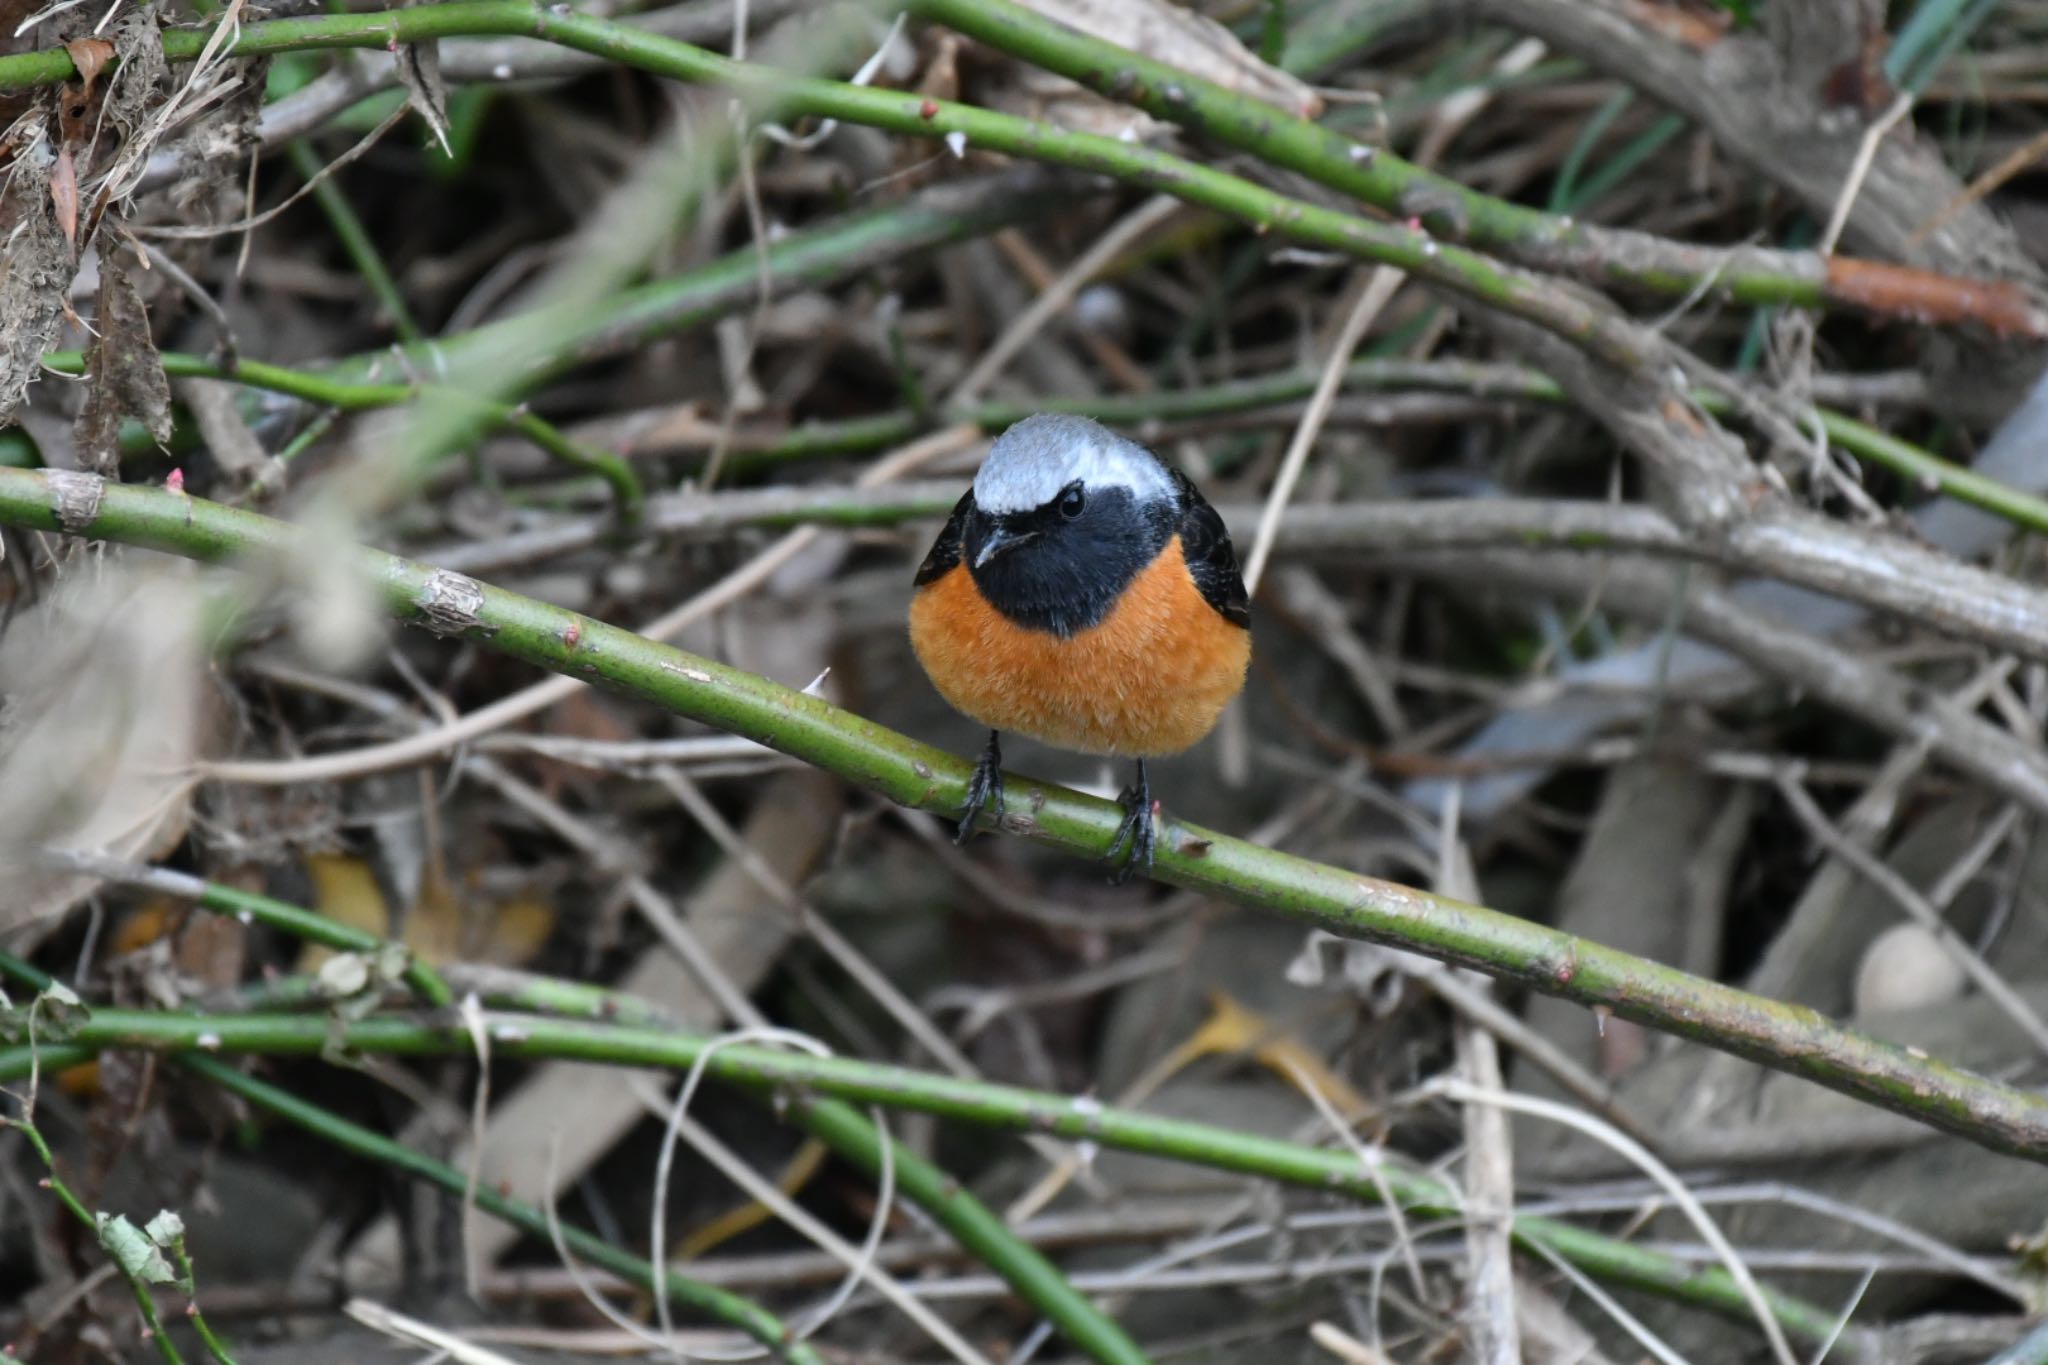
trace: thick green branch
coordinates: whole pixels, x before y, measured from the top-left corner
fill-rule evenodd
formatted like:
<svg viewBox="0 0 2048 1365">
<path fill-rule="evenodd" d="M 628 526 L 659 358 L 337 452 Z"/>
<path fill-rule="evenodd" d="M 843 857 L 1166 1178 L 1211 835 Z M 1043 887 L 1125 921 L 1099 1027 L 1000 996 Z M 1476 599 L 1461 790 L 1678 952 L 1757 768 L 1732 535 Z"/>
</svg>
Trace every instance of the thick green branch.
<svg viewBox="0 0 2048 1365">
<path fill-rule="evenodd" d="M 1039 1092 L 845 1058 L 823 1058 L 751 1045 L 716 1045 L 718 1040 L 667 1028 L 503 1014 L 487 1016 L 494 1055 L 685 1070 L 702 1063 L 707 1074 L 727 1083 L 793 1097 L 816 1111 L 829 1103 L 875 1104 L 1020 1132 L 1038 1132 L 1225 1170 L 1376 1203 L 1389 1196 L 1409 1214 L 1457 1222 L 1466 1215 L 1458 1191 L 1391 1158 L 1367 1168 L 1347 1149 L 1321 1149 L 1212 1125 L 1107 1107 L 1092 1099 Z M 141 1010 L 98 1009 L 62 1043 L 44 1049 L 44 1066 L 66 1065 L 106 1048 L 322 1056 L 335 1030 L 325 1017 L 305 1015 L 176 1016 Z M 1545 1217 L 1520 1216 L 1513 1234 L 1525 1244 L 1541 1246 L 1603 1278 L 1747 1318 L 1749 1302 L 1722 1268 L 1696 1269 L 1670 1257 Z M 463 1055 L 474 1046 L 458 1021 L 380 1017 L 348 1024 L 339 1034 L 347 1047 L 365 1052 L 411 1056 Z M 1766 1292 L 1770 1307 L 1788 1329 L 1810 1339 L 1824 1339 L 1833 1327 L 1832 1314 L 1789 1296 Z M 546 993 L 572 1008 L 605 1009 L 606 993 L 581 991 L 572 983 L 549 983 Z M 0 1082 L 25 1071 L 27 1048 L 0 1050 Z M 398 1164 L 438 1181 L 425 1159 L 409 1156 Z"/>
<path fill-rule="evenodd" d="M 821 117 L 1008 154 L 1115 178 L 1215 210 L 1255 229 L 1387 265 L 1550 331 L 1608 363 L 1632 372 L 1664 363 L 1668 346 L 1659 335 L 1540 276 L 1435 237 L 1421 226 L 1376 221 L 1276 193 L 1236 176 L 1134 143 L 1059 128 L 960 104 L 767 69 L 562 7 L 521 0 L 454 0 L 407 9 L 280 19 L 245 26 L 222 51 L 239 56 L 350 46 L 375 47 L 462 35 L 513 35 L 542 39 L 678 80 L 730 88 L 786 115 Z M 0 60 L 0 90 L 69 77 L 70 56 L 59 50 Z M 196 55 L 205 35 L 176 29 L 165 37 L 166 52 L 174 61 Z"/>
<path fill-rule="evenodd" d="M 1429 232 L 1373 222 L 1268 192 L 1234 176 L 1109 138 L 1064 132 L 987 111 L 759 68 L 617 23 L 526 0 L 456 0 L 412 9 L 278 19 L 243 27 L 224 51 L 239 56 L 339 47 L 380 47 L 435 38 L 499 34 L 537 38 L 680 80 L 728 85 L 767 96 L 783 112 L 835 118 L 917 136 L 966 138 L 973 145 L 1110 175 L 1207 206 L 1259 228 L 1392 265 L 1547 327 L 1617 363 L 1630 364 L 1643 339 L 1627 327 L 1523 274 L 1452 244 L 1467 239 L 1547 268 L 1566 267 L 1609 281 L 1684 295 L 1707 283 L 1742 301 L 1807 305 L 1831 302 L 1920 319 L 1979 321 L 2001 331 L 2040 335 L 2048 325 L 2035 301 L 1999 282 L 1957 281 L 1887 265 L 1760 250 L 1693 247 L 1642 234 L 1590 227 L 1482 194 L 1348 137 L 1115 46 L 1065 30 L 1014 5 L 988 0 L 916 0 L 913 10 L 1320 182 L 1429 228 Z M 52 84 L 76 73 L 62 48 L 0 58 L 0 91 Z M 175 61 L 195 59 L 211 35 L 205 30 L 176 29 L 164 34 L 165 55 Z"/>
<path fill-rule="evenodd" d="M 80 851 L 51 849 L 32 854 L 46 866 L 187 901 L 216 914 L 229 916 L 342 952 L 368 953 L 392 946 L 388 941 L 324 914 L 256 893 L 181 872 Z M 421 1002 L 444 1008 L 454 1003 L 454 995 L 435 969 L 406 951 L 401 979 Z"/>
<path fill-rule="evenodd" d="M 1059 182 L 1050 172 L 1028 171 L 950 183 L 889 207 L 848 215 L 780 237 L 766 247 L 767 286 L 774 294 L 827 285 L 888 262 L 1007 226 L 1042 212 Z M 578 315 L 576 328 L 558 338 L 544 370 L 525 379 L 530 383 L 575 365 L 605 359 L 639 345 L 716 319 L 756 301 L 762 287 L 762 255 L 750 246 L 673 276 L 632 287 Z M 389 351 L 341 362 L 332 370 L 283 367 L 244 357 L 224 366 L 198 356 L 167 353 L 163 360 L 171 377 L 220 377 L 348 412 L 413 402 L 425 392 L 448 393 L 447 387 L 420 383 L 413 376 L 438 374 L 469 353 L 488 350 L 524 323 L 516 316 L 405 349 L 404 375 L 392 379 Z M 69 351 L 47 354 L 44 365 L 63 374 L 83 373 L 83 355 Z M 487 404 L 486 415 L 515 425 L 522 410 L 505 404 Z"/>
<path fill-rule="evenodd" d="M 1507 978 L 1797 1075 L 2000 1151 L 2048 1163 L 2048 1100 L 1841 1027 L 1809 1008 L 1772 1001 L 1508 915 L 1306 860 L 1166 818 L 1161 831 L 1155 876 L 1342 936 L 1389 943 Z M 473 641 L 547 669 L 582 678 L 791 754 L 905 806 L 950 814 L 959 810 L 971 766 L 965 761 L 778 683 L 473 580 L 365 548 L 342 551 L 393 618 Z M 139 545 L 214 562 L 305 553 L 289 524 L 166 491 L 111 484 L 88 475 L 0 469 L 0 522 Z M 1062 788 L 1012 777 L 1006 830 L 1076 854 L 1099 857 L 1108 849 L 1122 814 L 1119 806 Z"/>
<path fill-rule="evenodd" d="M 1009 0 L 909 0 L 910 11 L 1176 124 L 1361 200 L 1401 219 L 1418 219 L 1440 238 L 1473 243 L 1537 268 L 1568 270 L 1597 282 L 1683 296 L 1706 286 L 1737 302 L 1801 306 L 1844 305 L 1894 316 L 1923 317 L 1933 307 L 1943 321 L 1969 317 L 2000 330 L 2040 335 L 2044 319 L 2037 302 L 2007 283 L 1954 280 L 1886 264 L 1831 260 L 1813 252 L 1695 246 L 1646 233 L 1587 224 L 1481 193 L 1392 153 L 1177 68 L 1066 28 Z"/>
<path fill-rule="evenodd" d="M 1114 424 L 1191 419 L 1245 411 L 1305 397 L 1314 387 L 1319 375 L 1304 369 L 1147 394 L 984 402 L 951 415 L 993 434 L 1038 410 L 1081 413 Z M 1990 512 L 2022 528 L 2048 534 L 2048 500 L 1983 475 L 1836 410 L 1818 406 L 1811 410 L 1831 441 L 1922 486 Z M 1459 360 L 1416 361 L 1370 357 L 1351 362 L 1342 380 L 1343 390 L 1410 391 L 1450 394 L 1479 399 L 1559 405 L 1566 397 L 1557 382 L 1530 367 Z M 225 364 L 187 353 L 164 352 L 162 362 L 170 376 L 226 379 L 345 411 L 400 406 L 421 396 L 420 385 L 363 381 L 244 359 Z M 903 411 L 801 426 L 761 446 L 739 441 L 730 464 L 736 467 L 854 454 L 908 441 L 929 425 L 918 413 Z M 694 298 L 685 321 L 718 304 L 738 300 L 710 277 L 730 269 L 722 262 L 707 269 L 623 295 L 604 325 L 607 335 L 621 321 L 659 305 L 663 327 L 673 325 L 672 310 Z M 847 226 L 816 234 L 815 251 L 774 261 L 777 270 L 831 270 L 834 261 L 858 263 L 858 255 L 840 253 L 869 235 Z M 987 226 L 1000 219 L 955 220 L 942 215 L 921 215 L 906 224 L 916 242 L 947 227 Z M 83 353 L 68 351 L 46 354 L 44 367 L 58 373 L 83 374 Z M 1701 388 L 1690 396 L 1714 415 L 1735 415 L 1728 397 Z M 521 410 L 494 404 L 508 420 L 518 420 Z M 893 227 L 903 215 L 893 210 L 886 220 Z M 786 252 L 795 236 L 770 249 Z"/>
<path fill-rule="evenodd" d="M 620 455 L 576 443 L 553 425 L 521 406 L 484 398 L 441 384 L 359 382 L 338 376 L 238 359 L 224 364 L 175 352 L 162 356 L 165 372 L 172 377 L 217 378 L 320 403 L 337 411 L 358 411 L 392 407 L 422 399 L 447 403 L 487 427 L 509 429 L 576 470 L 596 477 L 609 487 L 622 526 L 636 525 L 646 496 L 637 475 Z M 47 353 L 43 365 L 55 374 L 84 374 L 86 361 L 80 351 Z"/>
<path fill-rule="evenodd" d="M 197 1052 L 179 1059 L 183 1066 L 219 1086 L 357 1155 L 385 1163 L 460 1196 L 470 1193 L 464 1173 L 351 1122 Z M 788 1365 L 825 1365 L 814 1349 L 795 1340 L 780 1319 L 733 1293 L 669 1271 L 664 1287 L 673 1300 L 755 1338 Z M 583 1259 L 646 1289 L 655 1287 L 651 1264 L 581 1229 L 556 1222 L 563 1243 Z M 545 1212 L 481 1184 L 473 1193 L 477 1207 L 543 1240 L 552 1234 Z M 172 1341 L 162 1330 L 148 1286 L 131 1275 L 130 1282 L 152 1336 L 170 1363 L 183 1365 Z M 80 1061 L 91 1055 L 68 1044 L 41 1050 L 46 1065 L 64 1065 L 66 1057 Z M 94 1219 L 61 1184 L 52 1183 L 67 1207 L 92 1230 Z M 47 1164 L 52 1160 L 40 1136 L 29 1125 L 18 1125 Z M 8 1074 L 13 1054 L 0 1054 L 0 1074 Z"/>
<path fill-rule="evenodd" d="M 1245 411 L 1304 397 L 1319 377 L 1313 371 L 1289 371 L 1177 391 L 981 403 L 952 415 L 993 434 L 1037 410 L 1082 413 L 1113 424 L 1186 419 Z M 2048 534 L 2048 500 L 1985 476 L 1838 411 L 1818 407 L 1811 410 L 1830 439 L 1855 455 L 1891 470 L 1915 484 L 1978 507 L 2025 529 Z M 1543 373 L 1526 367 L 1467 361 L 1414 361 L 1373 357 L 1351 362 L 1342 381 L 1343 390 L 1412 391 L 1551 405 L 1566 401 L 1562 389 Z M 188 353 L 164 352 L 161 360 L 170 376 L 225 379 L 346 411 L 386 408 L 412 402 L 424 392 L 418 384 L 369 382 L 241 358 L 226 364 Z M 739 444 L 730 463 L 737 468 L 858 453 L 908 441 L 928 426 L 917 413 L 903 411 L 802 426 L 764 445 Z M 545 435 L 567 439 L 518 408 L 490 403 L 490 412 L 552 451 Z M 628 469 L 621 481 L 602 469 L 596 471 L 638 518 L 641 500 L 637 481 Z M 871 504 L 851 524 L 889 524 L 908 516 L 928 515 L 927 508 L 902 508 L 894 518 Z M 43 366 L 56 373 L 83 374 L 82 352 L 47 353 Z M 1690 396 L 1715 415 L 1732 415 L 1734 405 L 1723 395 L 1696 389 Z M 647 288 L 672 307 L 695 277 L 685 277 Z M 766 525 L 830 519 L 827 513 L 762 519 Z"/>
<path fill-rule="evenodd" d="M 1115 1148 L 1211 1167 L 1222 1152 L 1232 1161 L 1225 1168 L 1319 1190 L 1339 1184 L 1367 1202 L 1390 1198 L 1405 1213 L 1454 1223 L 1463 1218 L 1464 1201 L 1456 1189 L 1389 1157 L 1370 1175 L 1347 1153 L 1259 1138 L 1226 1127 L 1149 1116 L 1137 1111 L 1092 1106 L 1092 1101 L 977 1082 L 962 1082 L 956 1106 L 941 1112 L 960 1121 L 1041 1132 L 1063 1122 L 1076 1126 L 1079 1135 Z M 1753 1325 L 1754 1312 L 1733 1279 L 1718 1267 L 1696 1271 L 1674 1258 L 1556 1219 L 1527 1215 L 1516 1218 L 1512 1232 L 1524 1246 L 1541 1247 L 1602 1278 L 1722 1312 Z M 645 1000 L 588 983 L 492 970 L 470 984 L 493 1003 L 521 1010 L 678 1032 L 668 1016 Z M 1803 1336 L 1825 1335 L 1833 1323 L 1827 1311 L 1791 1297 L 1765 1291 L 1772 1310 L 1789 1332 Z M 917 1087 L 928 1074 L 849 1060 L 847 1066 Z M 1852 1359 L 1864 1358 L 1869 1344 L 1853 1330 L 1837 1345 Z M 743 1082 L 751 1071 L 744 1056 L 726 1079 Z M 833 1082 L 805 1080 L 803 1087 L 837 1095 Z M 775 1066 L 789 1054 L 762 1049 Z"/>
<path fill-rule="evenodd" d="M 1147 1365 L 1145 1354 L 1120 1326 L 1071 1285 L 1047 1258 L 1009 1230 L 998 1216 L 939 1167 L 898 1145 L 889 1154 L 898 1188 L 1101 1365 Z M 48 859 L 66 868 L 189 899 L 216 913 L 246 915 L 303 940 L 357 950 L 396 947 L 311 911 L 175 872 L 86 855 L 54 854 Z M 467 1176 L 453 1168 L 203 1056 L 187 1055 L 180 1060 L 210 1079 L 351 1151 L 392 1165 L 459 1195 L 472 1194 Z M 802 1365 L 823 1365 L 819 1357 L 770 1314 L 738 1296 L 670 1272 L 666 1285 L 672 1298 L 786 1351 L 786 1360 Z M 796 1120 L 846 1161 L 872 1174 L 880 1170 L 885 1136 L 857 1107 L 839 1099 L 809 1099 L 796 1109 Z M 648 1262 L 587 1232 L 558 1224 L 565 1245 L 584 1259 L 652 1289 L 655 1271 Z M 481 1184 L 473 1192 L 478 1207 L 538 1238 L 553 1235 L 543 1211 Z M 73 1031 L 65 1043 L 40 1049 L 43 1069 L 61 1067 L 90 1054 L 70 1050 L 92 1035 Z M 0 952 L 0 973 L 46 990 L 54 978 Z M 27 1074 L 34 1054 L 26 1047 L 0 1050 L 0 1083 Z M 221 1035 L 201 1017 L 185 1016 L 200 1027 L 187 1054 L 214 1050 Z M 445 1007 L 450 1002 L 446 987 L 429 967 L 415 965 L 431 986 L 421 996 Z M 474 1050 L 465 1026 L 452 1033 L 467 1043 L 454 1053 Z M 325 1015 L 300 1014 L 286 1017 L 319 1022 Z M 137 1011 L 141 1019 L 173 1017 Z"/>
<path fill-rule="evenodd" d="M 1019 1286 L 1028 1300 L 1046 1312 L 1097 1360 L 1144 1365 L 1145 1357 L 1119 1328 L 1079 1296 L 1036 1250 L 1021 1242 L 936 1167 L 897 1146 L 892 1154 L 899 1186 L 959 1236 L 963 1211 L 978 1211 L 981 1221 L 994 1221 L 999 1232 L 983 1246 L 963 1235 L 962 1243 Z M 182 1063 L 211 1082 L 343 1149 L 392 1166 L 460 1196 L 469 1189 L 463 1173 L 278 1087 L 209 1058 L 187 1055 Z M 741 1327 L 777 1348 L 777 1354 L 796 1365 L 823 1365 L 814 1347 L 789 1339 L 788 1331 L 764 1310 L 729 1293 L 671 1271 L 665 1275 L 670 1296 L 718 1319 Z M 803 1122 L 848 1159 L 867 1167 L 878 1163 L 879 1136 L 873 1125 L 848 1104 L 831 1101 L 810 1103 Z M 557 1224 L 564 1242 L 577 1256 L 641 1287 L 653 1288 L 655 1270 L 649 1262 L 583 1230 Z M 543 1212 L 481 1184 L 474 1192 L 478 1207 L 543 1240 L 552 1235 Z M 1061 1313 L 1062 1297 L 1079 1305 L 1079 1313 Z"/>
</svg>

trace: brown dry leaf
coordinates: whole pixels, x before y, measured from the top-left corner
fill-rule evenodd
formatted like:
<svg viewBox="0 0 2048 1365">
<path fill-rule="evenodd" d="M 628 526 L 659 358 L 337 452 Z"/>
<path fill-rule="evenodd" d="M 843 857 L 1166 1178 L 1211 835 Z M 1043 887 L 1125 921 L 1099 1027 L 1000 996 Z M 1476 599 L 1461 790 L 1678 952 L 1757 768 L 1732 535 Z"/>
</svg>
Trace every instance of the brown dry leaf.
<svg viewBox="0 0 2048 1365">
<path fill-rule="evenodd" d="M 608 742 L 636 739 L 639 731 L 630 723 L 614 698 L 585 688 L 550 710 L 539 724 L 542 734 Z M 597 784 L 591 769 L 542 755 L 531 760 L 538 785 L 552 797 L 558 798 L 566 791 L 585 791 Z"/>
<path fill-rule="evenodd" d="M 1715 45 L 1732 27 L 1731 14 L 1719 8 L 1706 13 L 1677 5 L 1639 0 L 1629 0 L 1625 7 L 1629 20 L 1646 29 L 1699 51 L 1704 51 Z"/>
<path fill-rule="evenodd" d="M 957 101 L 961 96 L 959 60 L 963 42 L 957 35 L 942 30 L 934 35 L 934 48 L 914 92 L 936 100 Z"/>
<path fill-rule="evenodd" d="M 0 428 L 10 425 L 29 385 L 41 374 L 41 357 L 54 340 L 64 312 L 67 291 L 74 274 L 74 256 L 58 219 L 51 189 L 55 157 L 42 147 L 29 147 L 9 168 L 4 201 L 0 201 L 0 221 L 13 224 L 4 255 L 4 277 L 0 277 Z"/>
<path fill-rule="evenodd" d="M 183 399 L 191 418 L 221 474 L 236 487 L 252 485 L 271 464 L 271 458 L 237 406 L 238 387 L 226 381 L 206 379 L 183 379 L 174 384 L 174 392 Z"/>
<path fill-rule="evenodd" d="M 1026 7 L 1061 24 L 1157 60 L 1302 117 L 1316 117 L 1323 107 L 1320 97 L 1306 83 L 1270 65 L 1249 50 L 1227 29 L 1209 18 L 1166 0 L 1022 0 Z"/>
<path fill-rule="evenodd" d="M 97 126 L 97 102 L 74 85 L 66 85 L 60 89 L 57 101 L 58 144 L 66 154 L 83 153 L 78 159 L 90 165 L 89 149 Z"/>
<path fill-rule="evenodd" d="M 57 155 L 50 178 L 50 200 L 57 222 L 72 253 L 76 252 L 77 240 L 78 190 L 75 163 L 70 146 L 66 146 Z"/>
<path fill-rule="evenodd" d="M 151 335 L 148 316 L 137 286 L 130 275 L 126 248 L 101 252 L 100 287 L 94 337 L 87 351 L 87 391 L 74 428 L 75 457 L 82 468 L 111 475 L 118 469 L 120 424 L 125 416 L 137 419 L 158 443 L 167 442 L 172 432 L 171 389 Z"/>
<path fill-rule="evenodd" d="M 114 44 L 108 40 L 88 37 L 71 40 L 64 45 L 77 70 L 81 94 L 89 98 L 99 75 L 115 54 Z"/>
<path fill-rule="evenodd" d="M 437 40 L 405 44 L 396 55 L 396 70 L 406 88 L 408 103 L 429 126 L 445 155 L 452 155 L 448 134 L 447 89 L 442 77 Z"/>
<path fill-rule="evenodd" d="M 1072 131 L 1125 140 L 1150 141 L 1164 134 L 1170 126 L 1131 106 L 1104 97 L 1064 77 L 1027 65 L 1018 65 L 997 88 L 986 92 L 981 100 L 989 107 L 1018 117 Z"/>
<path fill-rule="evenodd" d="M 47 845 L 104 852 L 116 857 L 153 862 L 185 836 L 192 788 L 189 767 L 205 727 L 204 640 L 197 609 L 201 598 L 190 569 L 117 559 L 75 567 L 33 611 L 15 620 L 0 647 L 0 823 L 1 930 L 10 931 L 68 908 L 94 886 L 93 878 L 43 872 L 23 864 L 11 850 Z"/>
<path fill-rule="evenodd" d="M 234 916 L 196 912 L 188 902 L 154 895 L 121 917 L 106 943 L 105 954 L 111 960 L 139 951 L 167 937 L 173 937 L 172 961 L 180 975 L 209 988 L 224 989 L 237 984 L 247 963 L 248 927 Z M 261 886 L 248 886 L 240 889 L 260 891 Z"/>
<path fill-rule="evenodd" d="M 94 96 L 97 78 L 113 54 L 113 44 L 101 39 L 77 39 L 65 45 L 81 74 L 78 80 L 65 83 L 59 90 L 57 104 L 59 142 L 66 155 L 74 155 L 81 166 L 90 167 L 100 120 L 100 100 Z"/>
</svg>

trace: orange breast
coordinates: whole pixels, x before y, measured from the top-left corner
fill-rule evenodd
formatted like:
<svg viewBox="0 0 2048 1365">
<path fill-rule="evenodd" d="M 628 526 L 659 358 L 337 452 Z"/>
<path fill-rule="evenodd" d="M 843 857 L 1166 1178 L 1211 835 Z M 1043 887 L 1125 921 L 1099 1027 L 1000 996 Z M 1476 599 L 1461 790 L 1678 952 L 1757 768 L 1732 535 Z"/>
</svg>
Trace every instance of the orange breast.
<svg viewBox="0 0 2048 1365">
<path fill-rule="evenodd" d="M 1191 579 L 1177 536 L 1125 591 L 1110 614 L 1096 625 L 1067 639 L 1017 626 L 985 602 L 964 563 L 916 592 L 910 611 L 911 640 L 921 663 L 950 705 L 988 726 L 1084 753 L 1150 758 L 1178 753 L 1204 737 L 1243 685 L 1250 655 L 1250 632 L 1227 621 L 1209 605 Z"/>
</svg>

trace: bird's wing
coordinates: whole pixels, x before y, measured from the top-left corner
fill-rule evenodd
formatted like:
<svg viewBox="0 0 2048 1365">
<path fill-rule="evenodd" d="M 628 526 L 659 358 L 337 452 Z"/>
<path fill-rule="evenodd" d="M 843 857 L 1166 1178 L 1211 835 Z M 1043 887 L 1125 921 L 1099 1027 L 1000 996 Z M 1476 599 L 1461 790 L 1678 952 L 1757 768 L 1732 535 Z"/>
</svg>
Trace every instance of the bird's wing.
<svg viewBox="0 0 2048 1365">
<path fill-rule="evenodd" d="M 914 586 L 921 587 L 941 577 L 955 567 L 961 560 L 965 518 L 971 509 L 973 496 L 971 488 L 956 504 L 946 523 L 918 570 L 914 580 Z"/>
<path fill-rule="evenodd" d="M 1181 493 L 1184 509 L 1178 530 L 1189 571 L 1205 600 L 1230 622 L 1249 629 L 1250 621 L 1248 599 L 1234 550 L 1221 517 L 1186 476 L 1175 470 L 1174 475 Z"/>
</svg>

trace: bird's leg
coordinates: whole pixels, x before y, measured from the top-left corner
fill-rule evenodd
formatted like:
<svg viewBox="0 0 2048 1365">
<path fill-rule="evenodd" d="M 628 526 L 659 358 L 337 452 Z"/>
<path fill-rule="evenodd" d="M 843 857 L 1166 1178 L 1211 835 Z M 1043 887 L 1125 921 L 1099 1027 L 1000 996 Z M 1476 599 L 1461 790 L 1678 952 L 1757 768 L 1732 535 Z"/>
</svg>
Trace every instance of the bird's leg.
<svg viewBox="0 0 2048 1365">
<path fill-rule="evenodd" d="M 985 807 L 992 806 L 994 822 L 999 825 L 1005 812 L 999 732 L 991 729 L 988 741 L 976 764 L 967 792 L 964 811 L 957 830 L 955 844 L 963 844 L 973 835 L 976 818 Z"/>
<path fill-rule="evenodd" d="M 1125 809 L 1125 816 L 1107 853 L 1107 858 L 1114 862 L 1128 841 L 1130 845 L 1129 855 L 1111 876 L 1112 885 L 1122 885 L 1136 869 L 1149 872 L 1153 863 L 1156 836 L 1153 801 L 1150 793 L 1145 760 L 1141 757 L 1137 762 L 1135 785 L 1119 794 L 1118 803 Z"/>
</svg>

